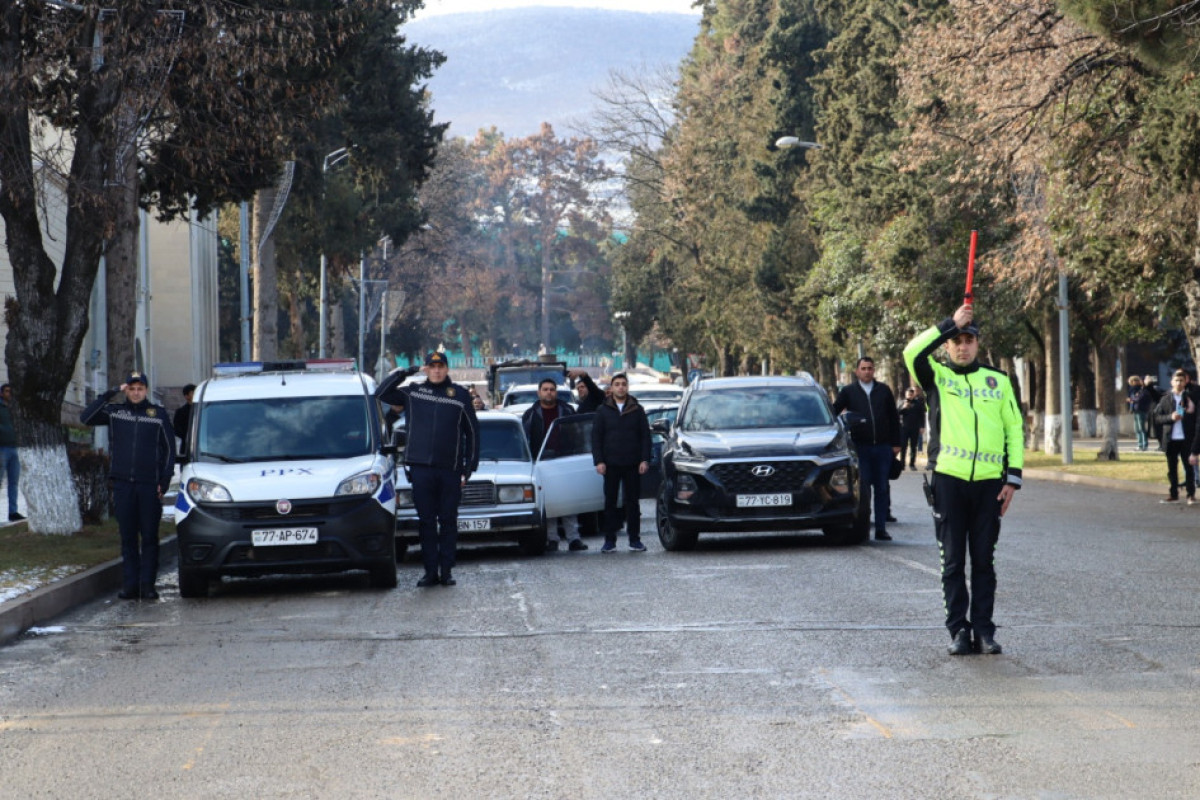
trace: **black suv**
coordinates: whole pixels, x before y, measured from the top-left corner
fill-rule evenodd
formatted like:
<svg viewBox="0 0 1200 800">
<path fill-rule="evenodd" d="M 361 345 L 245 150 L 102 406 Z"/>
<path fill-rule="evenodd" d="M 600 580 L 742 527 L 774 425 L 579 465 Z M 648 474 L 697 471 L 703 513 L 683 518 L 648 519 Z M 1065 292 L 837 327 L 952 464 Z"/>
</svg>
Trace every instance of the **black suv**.
<svg viewBox="0 0 1200 800">
<path fill-rule="evenodd" d="M 794 377 L 747 377 L 698 379 L 685 393 L 675 424 L 654 423 L 655 430 L 666 435 L 662 461 L 663 479 L 656 502 L 656 525 L 661 542 L 666 550 L 694 549 L 700 532 L 777 531 L 820 528 L 828 540 L 838 544 L 857 544 L 869 538 L 869 508 L 859 488 L 858 458 L 844 422 L 835 417 L 825 392 L 809 375 Z"/>
</svg>

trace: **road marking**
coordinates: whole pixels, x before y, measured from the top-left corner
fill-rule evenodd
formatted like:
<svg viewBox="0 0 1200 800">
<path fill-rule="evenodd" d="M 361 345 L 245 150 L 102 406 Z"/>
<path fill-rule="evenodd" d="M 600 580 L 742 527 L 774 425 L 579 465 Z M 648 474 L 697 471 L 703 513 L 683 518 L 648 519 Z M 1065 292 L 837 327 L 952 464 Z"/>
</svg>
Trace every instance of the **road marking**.
<svg viewBox="0 0 1200 800">
<path fill-rule="evenodd" d="M 866 712 L 850 693 L 840 685 L 834 682 L 827 671 L 819 670 L 818 676 L 826 685 L 843 698 L 844 702 L 852 708 L 859 714 L 886 739 L 893 739 L 893 733 L 889 728 Z"/>
<path fill-rule="evenodd" d="M 893 553 L 885 552 L 879 549 L 871 548 L 867 552 L 876 557 L 891 561 L 917 570 L 929 574 L 940 577 L 941 573 L 940 569 L 906 558 L 900 556 Z"/>
<path fill-rule="evenodd" d="M 197 761 L 213 738 L 218 727 L 225 718 L 232 704 L 227 702 L 218 706 L 216 712 L 193 712 L 185 715 L 185 717 L 193 717 L 212 716 L 212 721 L 209 725 L 200 745 L 196 747 L 192 756 L 182 767 L 185 772 L 193 769 Z"/>
</svg>

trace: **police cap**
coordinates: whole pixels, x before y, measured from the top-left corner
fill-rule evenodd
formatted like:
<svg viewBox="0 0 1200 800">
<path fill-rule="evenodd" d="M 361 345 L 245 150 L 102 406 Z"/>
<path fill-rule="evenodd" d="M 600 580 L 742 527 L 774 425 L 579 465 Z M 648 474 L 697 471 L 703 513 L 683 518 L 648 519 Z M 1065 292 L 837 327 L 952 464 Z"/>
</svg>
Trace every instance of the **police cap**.
<svg viewBox="0 0 1200 800">
<path fill-rule="evenodd" d="M 425 359 L 425 365 L 430 366 L 437 365 L 448 366 L 448 362 L 444 353 L 437 351 L 433 351 L 428 353 Z"/>
<path fill-rule="evenodd" d="M 124 382 L 127 386 L 138 382 L 144 386 L 148 386 L 148 382 L 144 373 L 137 371 L 132 371 Z"/>
</svg>

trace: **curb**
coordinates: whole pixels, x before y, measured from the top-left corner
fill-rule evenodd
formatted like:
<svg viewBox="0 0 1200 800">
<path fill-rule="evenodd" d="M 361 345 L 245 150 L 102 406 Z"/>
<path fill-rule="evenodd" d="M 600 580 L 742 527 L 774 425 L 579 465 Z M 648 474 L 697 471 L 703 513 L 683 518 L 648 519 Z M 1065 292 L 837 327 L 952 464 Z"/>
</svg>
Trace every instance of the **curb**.
<svg viewBox="0 0 1200 800">
<path fill-rule="evenodd" d="M 1162 484 L 1089 476 L 1085 476 L 1051 470 L 1033 469 L 1025 469 L 1021 474 L 1026 477 L 1049 481 L 1144 494 L 1161 495 L 1167 490 Z"/>
<path fill-rule="evenodd" d="M 122 578 L 120 556 L 80 573 L 42 587 L 0 605 L 0 647 L 31 628 L 47 621 L 77 606 L 95 599 L 101 595 L 117 591 L 120 587 Z M 177 556 L 177 537 L 172 535 L 160 542 L 160 564 Z"/>
</svg>

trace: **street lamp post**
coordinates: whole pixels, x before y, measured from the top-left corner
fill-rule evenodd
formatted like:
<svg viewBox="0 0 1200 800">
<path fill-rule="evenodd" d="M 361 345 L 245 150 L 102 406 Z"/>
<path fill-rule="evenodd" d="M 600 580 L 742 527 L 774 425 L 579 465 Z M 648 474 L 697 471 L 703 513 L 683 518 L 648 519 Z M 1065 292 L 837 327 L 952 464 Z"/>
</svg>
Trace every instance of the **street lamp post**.
<svg viewBox="0 0 1200 800">
<path fill-rule="evenodd" d="M 320 256 L 319 303 L 319 342 L 318 353 L 320 358 L 326 358 L 328 302 L 327 293 L 327 264 L 323 245 Z M 349 155 L 349 150 L 346 146 L 330 152 L 324 157 L 322 169 L 322 214 L 325 194 L 325 175 L 329 168 L 346 159 Z"/>
<path fill-rule="evenodd" d="M 626 371 L 630 370 L 629 360 L 627 356 L 628 345 L 627 341 L 626 322 L 630 315 L 629 311 L 617 311 L 612 314 L 614 320 L 619 325 L 621 334 L 621 344 L 622 368 Z"/>
</svg>

